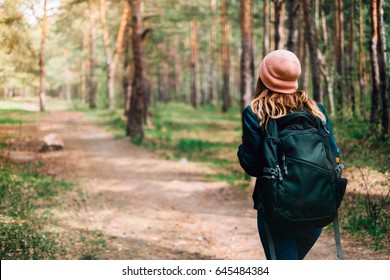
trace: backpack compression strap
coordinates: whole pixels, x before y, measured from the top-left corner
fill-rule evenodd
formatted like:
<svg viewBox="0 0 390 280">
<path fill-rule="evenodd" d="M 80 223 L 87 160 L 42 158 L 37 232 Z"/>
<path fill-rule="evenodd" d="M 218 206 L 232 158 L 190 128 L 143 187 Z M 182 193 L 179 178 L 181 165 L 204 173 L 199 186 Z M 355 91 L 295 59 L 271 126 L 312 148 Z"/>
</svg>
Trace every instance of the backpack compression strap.
<svg viewBox="0 0 390 280">
<path fill-rule="evenodd" d="M 334 232 L 336 247 L 337 251 L 337 255 L 338 259 L 342 260 L 344 259 L 342 250 L 340 234 L 339 220 L 338 217 L 338 212 L 337 210 L 335 217 L 333 221 Z"/>
</svg>

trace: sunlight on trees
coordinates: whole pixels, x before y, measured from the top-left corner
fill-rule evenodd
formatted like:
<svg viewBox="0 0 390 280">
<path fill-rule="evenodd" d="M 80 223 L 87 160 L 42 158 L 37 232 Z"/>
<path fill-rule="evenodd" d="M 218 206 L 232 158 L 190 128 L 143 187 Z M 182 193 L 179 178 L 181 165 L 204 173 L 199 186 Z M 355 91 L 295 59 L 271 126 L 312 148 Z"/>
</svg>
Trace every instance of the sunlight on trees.
<svg viewBox="0 0 390 280">
<path fill-rule="evenodd" d="M 142 49 L 144 55 L 143 70 L 148 77 L 150 93 L 146 100 L 154 101 L 192 103 L 195 107 L 209 104 L 219 110 L 226 111 L 234 104 L 247 104 L 256 82 L 256 69 L 263 56 L 275 48 L 287 48 L 296 52 L 302 63 L 301 88 L 306 89 L 317 101 L 321 101 L 331 114 L 340 116 L 359 115 L 373 124 L 374 130 L 384 138 L 388 133 L 389 46 L 390 2 L 381 0 L 290 1 L 272 0 L 257 1 L 211 0 L 188 1 L 182 0 L 152 0 L 144 2 Z M 129 116 L 132 87 L 138 70 L 132 40 L 133 33 L 130 6 L 139 2 L 130 0 L 57 0 L 47 1 L 47 35 L 43 42 L 44 0 L 2 0 L 0 4 L 0 85 L 3 99 L 16 96 L 38 98 L 44 91 L 49 98 L 60 98 L 93 108 L 121 109 Z M 147 105 L 143 114 L 143 121 L 147 120 Z M 375 73 L 370 70 L 378 68 Z"/>
</svg>

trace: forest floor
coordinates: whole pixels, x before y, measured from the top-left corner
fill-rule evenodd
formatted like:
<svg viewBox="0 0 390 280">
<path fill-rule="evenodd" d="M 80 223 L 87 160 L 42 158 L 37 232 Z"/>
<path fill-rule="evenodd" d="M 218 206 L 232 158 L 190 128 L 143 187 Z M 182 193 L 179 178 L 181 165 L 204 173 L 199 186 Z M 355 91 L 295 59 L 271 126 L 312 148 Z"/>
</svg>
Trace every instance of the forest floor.
<svg viewBox="0 0 390 280">
<path fill-rule="evenodd" d="M 256 211 L 252 210 L 251 188 L 243 191 L 232 187 L 224 182 L 212 182 L 204 176 L 215 172 L 212 167 L 204 163 L 199 163 L 165 160 L 153 152 L 132 144 L 127 138 L 115 139 L 105 129 L 88 119 L 81 112 L 53 111 L 42 118 L 35 126 L 33 135 L 37 140 L 49 133 L 59 133 L 65 144 L 64 150 L 41 153 L 30 153 L 32 160 L 42 160 L 48 163 L 46 173 L 78 183 L 77 191 L 82 194 L 82 199 L 63 198 L 62 204 L 52 210 L 58 222 L 54 225 L 48 225 L 49 230 L 61 232 L 64 237 L 75 229 L 92 232 L 99 231 L 108 242 L 108 247 L 97 255 L 99 259 L 265 259 L 259 240 L 256 225 Z M 346 259 L 387 259 L 390 257 L 383 252 L 370 250 L 367 245 L 342 230 L 342 243 Z M 306 259 L 337 259 L 332 230 L 327 227 Z M 77 243 L 69 245 L 78 247 Z"/>
</svg>

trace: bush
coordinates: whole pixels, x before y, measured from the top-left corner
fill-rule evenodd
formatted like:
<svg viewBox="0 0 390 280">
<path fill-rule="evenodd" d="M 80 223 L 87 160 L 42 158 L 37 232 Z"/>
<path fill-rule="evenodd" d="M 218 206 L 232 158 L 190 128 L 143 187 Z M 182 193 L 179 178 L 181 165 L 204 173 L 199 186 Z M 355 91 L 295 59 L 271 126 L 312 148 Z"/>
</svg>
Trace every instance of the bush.
<svg viewBox="0 0 390 280">
<path fill-rule="evenodd" d="M 42 233 L 41 230 L 36 228 L 36 226 L 26 221 L 20 220 L 13 220 L 0 218 L 0 259 L 4 260 L 11 259 L 25 260 L 34 259 L 55 259 L 59 251 L 55 239 L 57 237 L 48 232 Z"/>
</svg>

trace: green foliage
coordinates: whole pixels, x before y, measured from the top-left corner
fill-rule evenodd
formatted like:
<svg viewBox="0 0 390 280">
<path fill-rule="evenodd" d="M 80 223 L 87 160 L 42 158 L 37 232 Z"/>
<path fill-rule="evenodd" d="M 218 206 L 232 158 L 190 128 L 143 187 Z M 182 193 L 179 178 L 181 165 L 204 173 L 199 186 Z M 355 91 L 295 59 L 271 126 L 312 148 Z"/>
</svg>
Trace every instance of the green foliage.
<svg viewBox="0 0 390 280">
<path fill-rule="evenodd" d="M 0 215 L 0 259 L 5 260 L 9 259 L 13 260 L 18 259 L 18 260 L 41 259 L 55 259 L 59 251 L 58 245 L 56 242 L 56 235 L 48 232 L 42 232 L 42 230 L 38 228 L 36 224 L 22 220 L 14 220 L 8 219 L 6 220 Z"/>
<path fill-rule="evenodd" d="M 380 139 L 380 136 L 375 134 L 368 121 L 358 116 L 352 116 L 350 117 L 344 117 L 343 120 L 333 120 L 333 131 L 341 152 L 343 159 L 347 166 L 368 167 L 381 172 L 388 172 L 390 169 L 390 163 L 387 156 L 390 154 L 390 147 L 388 143 Z"/>
<path fill-rule="evenodd" d="M 27 165 L 20 166 L 14 165 L 9 162 L 5 165 L 3 161 L 0 170 L 0 208 L 1 212 L 0 219 L 0 240 L 1 246 L 0 255 L 0 259 L 54 259 L 59 252 L 59 249 L 56 243 L 56 235 L 43 231 L 43 226 L 47 221 L 47 217 L 43 214 L 39 214 L 39 209 L 44 205 L 54 205 L 60 193 L 71 188 L 72 184 L 35 173 L 28 172 L 32 167 Z"/>
<path fill-rule="evenodd" d="M 9 118 L 3 118 L 0 120 L 0 124 L 18 124 L 22 121 L 18 120 Z"/>
<path fill-rule="evenodd" d="M 358 116 L 345 116 L 342 121 L 338 120 L 333 120 L 333 130 L 342 155 L 344 164 L 348 167 L 366 168 L 379 171 L 386 176 L 390 169 L 390 164 L 388 157 L 390 150 L 390 146 L 385 142 L 381 140 L 379 136 L 374 133 L 368 121 Z M 378 197 L 372 195 L 369 190 L 369 184 L 361 171 L 361 175 L 365 192 L 357 195 L 353 193 L 347 195 L 341 208 L 343 219 L 344 228 L 353 234 L 357 234 L 370 241 L 375 249 L 381 249 L 388 248 L 390 241 L 388 236 L 390 231 L 389 222 L 389 198 L 387 195 Z M 389 181 L 381 183 L 388 185 Z"/>
<path fill-rule="evenodd" d="M 38 68 L 36 53 L 32 46 L 33 30 L 28 24 L 27 20 L 24 13 L 27 8 L 25 0 L 4 0 L 0 5 L 0 61 L 2 61 L 0 68 L 0 86 L 16 89 L 24 86 L 31 85 L 32 81 L 34 78 L 36 69 Z"/>
<path fill-rule="evenodd" d="M 35 121 L 31 120 L 21 119 L 20 117 L 16 118 L 11 116 L 12 117 L 2 117 L 0 120 L 0 124 L 17 124 L 28 123 L 32 123 Z"/>
<path fill-rule="evenodd" d="M 367 194 L 364 195 L 360 194 L 355 197 L 346 198 L 347 203 L 345 203 L 341 209 L 344 216 L 343 228 L 344 228 L 353 234 L 357 234 L 365 238 L 370 238 L 375 249 L 384 249 L 390 245 L 390 240 L 389 236 L 390 230 L 390 220 L 385 207 L 389 208 L 389 201 L 388 197 L 379 199 L 375 201 Z"/>
<path fill-rule="evenodd" d="M 46 209 L 59 204 L 74 187 L 74 184 L 37 173 L 36 169 L 40 167 L 41 163 L 31 164 L 14 164 L 1 158 L 0 160 L 0 259 L 57 259 L 61 258 L 80 259 L 98 259 L 102 252 L 108 249 L 107 239 L 100 231 L 93 231 L 73 230 L 65 236 L 47 229 L 48 225 L 56 226 L 56 221 Z M 76 241 L 78 246 L 72 247 Z M 68 243 L 69 247 L 63 245 Z"/>
<path fill-rule="evenodd" d="M 6 123 L 7 122 L 3 120 L 6 119 L 12 119 L 12 121 L 11 122 L 23 120 L 27 120 L 26 117 L 28 118 L 37 114 L 37 112 L 18 109 L 17 108 L 19 107 L 16 102 L 9 102 L 1 101 L 0 104 L 1 116 L 0 120 L 4 123 Z M 27 119 L 31 122 L 33 120 L 29 119 Z M 9 109 L 13 107 L 16 109 Z M 8 107 L 9 108 L 4 108 L 4 107 Z"/>
<path fill-rule="evenodd" d="M 105 251 L 110 248 L 109 247 L 106 240 L 105 236 L 100 232 L 98 231 L 93 231 L 91 232 L 86 231 L 82 232 L 80 237 L 77 241 L 77 243 L 83 244 L 81 249 L 82 253 L 80 257 L 80 260 L 98 260 L 99 258 L 99 254 L 101 251 Z"/>
</svg>

